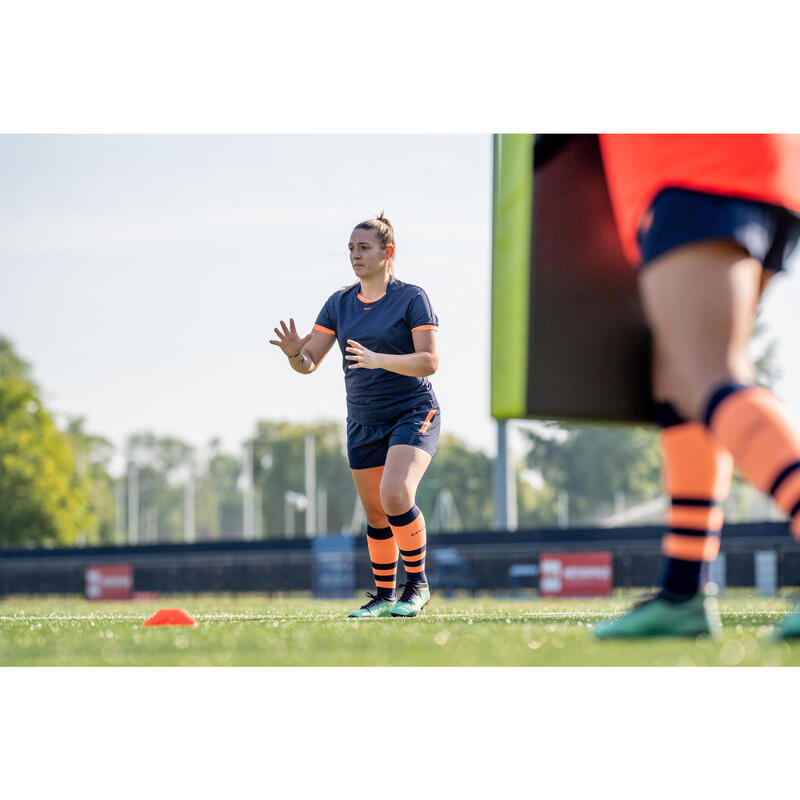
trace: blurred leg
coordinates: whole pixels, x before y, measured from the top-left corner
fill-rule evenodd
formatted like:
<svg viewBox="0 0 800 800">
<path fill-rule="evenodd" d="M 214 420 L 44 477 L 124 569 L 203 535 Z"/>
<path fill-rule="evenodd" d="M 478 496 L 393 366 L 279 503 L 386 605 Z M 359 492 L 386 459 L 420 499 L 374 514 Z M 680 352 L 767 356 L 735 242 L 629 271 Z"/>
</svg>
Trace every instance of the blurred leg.
<svg viewBox="0 0 800 800">
<path fill-rule="evenodd" d="M 649 263 L 641 272 L 640 289 L 646 314 L 654 339 L 654 394 L 658 399 L 669 398 L 685 418 L 696 421 L 702 420 L 707 399 L 716 387 L 731 380 L 745 384 L 753 382 L 754 374 L 748 351 L 754 313 L 761 290 L 762 269 L 758 261 L 749 257 L 739 246 L 729 241 L 715 240 L 674 249 Z"/>
<path fill-rule="evenodd" d="M 722 515 L 718 503 L 727 491 L 731 468 L 727 445 L 710 434 L 702 423 L 709 396 L 720 386 L 733 382 L 750 383 L 754 375 L 747 350 L 753 317 L 762 286 L 761 264 L 732 242 L 720 239 L 676 248 L 649 262 L 640 275 L 641 295 L 654 340 L 653 394 L 661 411 L 664 486 L 670 498 L 669 528 L 662 544 L 665 557 L 664 589 L 659 596 L 638 606 L 622 618 L 598 625 L 593 633 L 599 638 L 631 637 L 661 635 L 718 635 L 720 620 L 713 599 L 698 593 L 703 564 L 712 561 L 718 549 Z"/>
<path fill-rule="evenodd" d="M 754 309 L 770 275 L 763 275 L 759 262 L 747 256 L 738 246 L 726 241 L 714 241 L 674 249 L 645 267 L 640 282 L 645 311 L 653 332 L 658 360 L 654 373 L 660 376 L 659 390 L 671 397 L 688 419 L 705 421 L 718 442 L 729 451 L 745 477 L 762 491 L 768 492 L 792 519 L 792 533 L 800 538 L 800 432 L 779 401 L 766 389 L 753 386 L 754 373 L 748 352 Z"/>
<path fill-rule="evenodd" d="M 689 421 L 681 417 L 670 401 L 669 392 L 678 380 L 665 356 L 654 353 L 653 390 L 661 429 L 660 438 L 664 489 L 669 500 L 668 532 L 662 543 L 662 551 L 665 555 L 661 587 L 672 595 L 685 596 L 698 592 L 704 579 L 703 568 L 713 561 L 719 549 L 718 533 L 723 524 L 722 503 L 728 495 L 732 473 L 732 459 L 712 436 L 702 423 Z M 759 299 L 775 271 L 761 270 L 758 295 Z M 755 305 L 750 313 L 754 319 L 757 309 Z"/>
</svg>

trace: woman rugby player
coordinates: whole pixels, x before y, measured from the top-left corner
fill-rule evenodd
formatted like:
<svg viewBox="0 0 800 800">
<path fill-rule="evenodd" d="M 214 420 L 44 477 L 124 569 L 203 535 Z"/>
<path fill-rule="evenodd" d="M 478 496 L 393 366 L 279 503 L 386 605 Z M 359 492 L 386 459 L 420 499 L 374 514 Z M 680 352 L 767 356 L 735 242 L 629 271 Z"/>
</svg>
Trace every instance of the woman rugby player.
<svg viewBox="0 0 800 800">
<path fill-rule="evenodd" d="M 440 430 L 440 409 L 428 378 L 438 369 L 437 318 L 423 289 L 397 280 L 393 272 L 395 245 L 393 227 L 382 213 L 376 218 L 356 225 L 348 244 L 351 264 L 358 279 L 353 285 L 333 293 L 323 307 L 310 334 L 301 338 L 292 319 L 274 329 L 278 339 L 269 341 L 282 350 L 294 370 L 306 375 L 314 372 L 337 340 L 343 357 L 347 406 L 347 450 L 353 480 L 367 518 L 367 541 L 377 592 L 349 617 L 413 617 L 429 602 L 430 594 L 425 572 L 426 540 L 425 519 L 415 503 L 416 489 L 435 452 Z M 399 598 L 396 594 L 398 552 L 402 556 L 407 581 Z"/>
</svg>

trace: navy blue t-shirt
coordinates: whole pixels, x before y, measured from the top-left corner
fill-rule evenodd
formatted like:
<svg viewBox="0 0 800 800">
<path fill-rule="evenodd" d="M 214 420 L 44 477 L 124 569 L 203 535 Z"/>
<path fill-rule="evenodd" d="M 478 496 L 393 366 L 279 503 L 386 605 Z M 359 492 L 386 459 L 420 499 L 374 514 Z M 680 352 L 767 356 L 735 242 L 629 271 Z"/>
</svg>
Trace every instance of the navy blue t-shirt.
<svg viewBox="0 0 800 800">
<path fill-rule="evenodd" d="M 314 328 L 323 332 L 335 334 L 342 354 L 349 420 L 361 424 L 378 424 L 390 422 L 406 411 L 422 408 L 439 408 L 431 385 L 426 377 L 405 376 L 382 369 L 347 369 L 351 362 L 344 359 L 348 339 L 354 340 L 373 352 L 388 354 L 407 354 L 415 352 L 412 331 L 438 329 L 438 320 L 423 289 L 392 278 L 387 286 L 385 294 L 368 301 L 360 295 L 360 284 L 335 292 L 327 301 L 318 316 Z"/>
</svg>

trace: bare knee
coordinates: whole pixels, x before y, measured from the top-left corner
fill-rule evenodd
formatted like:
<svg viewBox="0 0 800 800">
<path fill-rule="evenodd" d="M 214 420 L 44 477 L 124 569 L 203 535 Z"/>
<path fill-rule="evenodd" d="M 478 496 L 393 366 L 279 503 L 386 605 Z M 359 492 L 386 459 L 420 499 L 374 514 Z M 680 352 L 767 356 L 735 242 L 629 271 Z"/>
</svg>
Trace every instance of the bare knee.
<svg viewBox="0 0 800 800">
<path fill-rule="evenodd" d="M 735 382 L 748 385 L 755 381 L 755 370 L 747 353 L 732 354 L 725 360 L 714 363 L 697 359 L 688 354 L 683 362 L 666 365 L 662 362 L 654 368 L 654 394 L 657 400 L 669 400 L 686 419 L 697 421 L 703 421 L 708 401 L 715 390 L 726 383 Z"/>
<path fill-rule="evenodd" d="M 386 515 L 386 513 L 381 505 L 373 503 L 368 505 L 362 503 L 364 510 L 367 523 L 370 527 L 377 528 L 386 528 L 389 524 Z"/>
<path fill-rule="evenodd" d="M 405 482 L 399 481 L 384 481 L 381 485 L 381 501 L 386 514 L 393 516 L 405 513 L 414 505 L 414 496 Z"/>
</svg>

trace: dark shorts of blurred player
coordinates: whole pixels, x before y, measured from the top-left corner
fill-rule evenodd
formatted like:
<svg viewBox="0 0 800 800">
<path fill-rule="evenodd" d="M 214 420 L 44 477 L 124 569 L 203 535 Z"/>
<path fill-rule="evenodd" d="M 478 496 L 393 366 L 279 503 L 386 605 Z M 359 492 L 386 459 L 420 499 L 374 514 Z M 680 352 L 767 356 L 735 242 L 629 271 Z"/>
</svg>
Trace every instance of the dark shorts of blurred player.
<svg viewBox="0 0 800 800">
<path fill-rule="evenodd" d="M 360 424 L 347 419 L 347 446 L 350 469 L 369 469 L 384 465 L 390 447 L 396 445 L 410 445 L 421 449 L 433 456 L 436 450 L 440 433 L 440 411 L 438 407 L 425 406 L 399 414 L 395 419 L 379 424 Z"/>
<path fill-rule="evenodd" d="M 621 241 L 629 262 L 634 266 L 652 259 L 652 253 L 647 258 L 640 250 L 639 234 L 653 226 L 657 212 L 662 219 L 667 212 L 677 215 L 672 224 L 673 234 L 660 234 L 671 247 L 717 238 L 738 241 L 761 262 L 759 251 L 766 256 L 772 243 L 778 248 L 783 209 L 793 209 L 800 214 L 800 136 L 781 134 L 601 134 L 599 138 L 608 187 Z M 677 195 L 664 193 L 684 189 L 685 207 Z M 719 206 L 707 196 L 708 206 L 701 198 L 706 195 L 719 198 Z M 748 226 L 753 228 L 753 235 L 746 233 Z M 650 211 L 655 217 L 650 224 Z"/>
<path fill-rule="evenodd" d="M 800 216 L 783 207 L 742 198 L 723 196 L 680 188 L 668 188 L 660 191 L 640 222 L 637 239 L 643 266 L 674 248 L 702 241 L 726 239 L 734 241 L 767 270 L 777 272 L 784 269 L 800 238 Z"/>
</svg>

